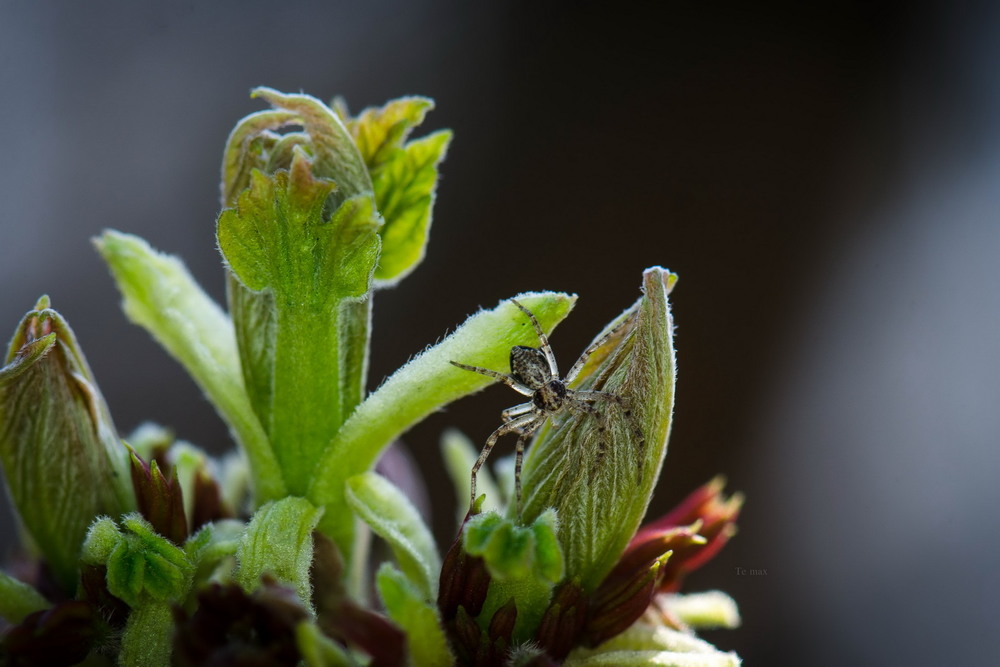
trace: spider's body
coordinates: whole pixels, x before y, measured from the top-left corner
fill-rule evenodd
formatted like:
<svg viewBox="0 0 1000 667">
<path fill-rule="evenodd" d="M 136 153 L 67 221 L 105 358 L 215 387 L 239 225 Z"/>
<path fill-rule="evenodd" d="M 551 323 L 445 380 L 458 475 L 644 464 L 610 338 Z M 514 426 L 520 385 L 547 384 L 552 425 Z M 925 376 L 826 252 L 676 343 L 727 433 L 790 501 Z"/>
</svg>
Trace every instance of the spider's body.
<svg viewBox="0 0 1000 667">
<path fill-rule="evenodd" d="M 536 408 L 549 413 L 559 411 L 568 392 L 564 382 L 557 377 L 554 377 L 544 353 L 540 349 L 524 346 L 516 346 L 511 349 L 510 358 L 511 378 L 531 391 L 532 402 Z"/>
<path fill-rule="evenodd" d="M 495 378 L 525 396 L 531 397 L 529 401 L 504 410 L 501 415 L 504 423 L 490 435 L 471 472 L 471 506 L 476 500 L 476 476 L 498 439 L 508 433 L 519 433 L 516 449 L 515 478 L 517 508 L 520 515 L 521 488 L 520 478 L 525 442 L 546 420 L 568 411 L 595 415 L 598 420 L 598 430 L 603 434 L 605 427 L 602 415 L 593 404 L 603 400 L 623 405 L 624 401 L 617 395 L 601 391 L 572 390 L 568 387 L 576 378 L 590 355 L 614 334 L 615 330 L 610 331 L 587 348 L 564 378 L 560 377 L 556 361 L 547 337 L 533 314 L 516 300 L 511 301 L 529 318 L 540 341 L 540 348 L 513 346 L 510 352 L 510 374 L 450 361 L 454 366 Z M 603 454 L 606 445 L 602 438 L 599 445 L 598 461 Z M 631 411 L 624 409 L 625 416 L 631 419 Z"/>
</svg>

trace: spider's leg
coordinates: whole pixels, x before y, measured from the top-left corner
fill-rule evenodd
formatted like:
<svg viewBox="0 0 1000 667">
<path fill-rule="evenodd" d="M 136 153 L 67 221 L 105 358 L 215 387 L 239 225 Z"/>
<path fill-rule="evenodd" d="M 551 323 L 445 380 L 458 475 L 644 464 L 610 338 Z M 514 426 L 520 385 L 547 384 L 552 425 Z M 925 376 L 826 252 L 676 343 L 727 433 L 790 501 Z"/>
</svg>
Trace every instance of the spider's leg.
<svg viewBox="0 0 1000 667">
<path fill-rule="evenodd" d="M 628 316 L 618 325 L 600 337 L 589 346 L 580 356 L 568 372 L 564 381 L 567 385 L 573 382 L 591 355 L 595 351 L 604 344 L 626 324 L 633 318 Z"/>
<path fill-rule="evenodd" d="M 586 405 L 603 400 L 612 402 L 619 406 L 624 417 L 628 420 L 637 445 L 639 474 L 641 480 L 643 470 L 642 463 L 644 458 L 646 443 L 645 436 L 638 424 L 626 400 L 616 394 L 600 391 L 573 391 L 574 398 L 582 402 L 581 405 Z"/>
<path fill-rule="evenodd" d="M 480 454 L 471 471 L 471 493 L 470 508 L 475 505 L 476 495 L 476 484 L 477 474 L 479 470 L 485 462 L 499 438 L 508 433 L 517 431 L 530 423 L 536 419 L 536 415 L 528 413 L 502 425 L 493 432 L 488 438 Z"/>
<path fill-rule="evenodd" d="M 523 395 L 528 396 L 533 395 L 533 390 L 526 387 L 509 376 L 499 372 L 484 368 L 468 365 L 454 361 L 448 361 L 453 365 L 459 368 L 491 377 L 505 384 Z"/>
<path fill-rule="evenodd" d="M 527 315 L 530 320 L 539 339 L 541 349 L 546 358 L 553 378 L 559 378 L 558 368 L 555 357 L 547 337 L 533 313 L 521 304 L 516 299 L 510 299 L 514 304 Z"/>
<path fill-rule="evenodd" d="M 535 409 L 533 402 L 526 402 L 503 410 L 501 414 L 501 419 L 505 422 L 511 421 L 511 420 Z"/>
</svg>

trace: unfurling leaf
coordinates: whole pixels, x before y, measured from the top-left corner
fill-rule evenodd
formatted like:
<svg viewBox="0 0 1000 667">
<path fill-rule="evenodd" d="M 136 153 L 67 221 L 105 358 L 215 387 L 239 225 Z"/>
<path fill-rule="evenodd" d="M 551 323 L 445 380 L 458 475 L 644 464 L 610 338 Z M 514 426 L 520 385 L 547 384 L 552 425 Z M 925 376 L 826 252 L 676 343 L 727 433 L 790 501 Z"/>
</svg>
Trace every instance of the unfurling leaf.
<svg viewBox="0 0 1000 667">
<path fill-rule="evenodd" d="M 184 598 L 190 588 L 194 568 L 183 550 L 153 530 L 152 525 L 137 513 L 124 516 L 120 527 L 111 519 L 103 518 L 93 523 L 83 547 L 81 560 L 88 565 L 106 566 L 108 591 L 134 608 L 140 607 L 149 602 L 175 602 Z"/>
<path fill-rule="evenodd" d="M 380 233 L 382 240 L 381 254 L 375 276 L 377 286 L 388 286 L 396 283 L 415 268 L 423 258 L 428 239 L 440 163 L 444 158 L 451 139 L 451 131 L 441 131 L 407 142 L 408 136 L 434 106 L 433 101 L 422 97 L 407 97 L 391 101 L 382 107 L 366 109 L 355 119 L 344 119 L 370 172 L 379 212 L 386 222 Z"/>
<path fill-rule="evenodd" d="M 551 510 L 542 514 L 529 526 L 520 525 L 495 513 L 476 514 L 465 524 L 462 536 L 464 550 L 469 556 L 482 558 L 492 578 L 487 598 L 478 619 L 480 625 L 486 631 L 486 620 L 492 625 L 494 616 L 502 611 L 510 601 L 515 601 L 516 620 L 512 622 L 512 637 L 518 641 L 525 641 L 534 632 L 546 609 L 554 586 L 562 578 L 564 571 L 563 557 L 557 537 L 558 527 L 555 512 Z"/>
</svg>

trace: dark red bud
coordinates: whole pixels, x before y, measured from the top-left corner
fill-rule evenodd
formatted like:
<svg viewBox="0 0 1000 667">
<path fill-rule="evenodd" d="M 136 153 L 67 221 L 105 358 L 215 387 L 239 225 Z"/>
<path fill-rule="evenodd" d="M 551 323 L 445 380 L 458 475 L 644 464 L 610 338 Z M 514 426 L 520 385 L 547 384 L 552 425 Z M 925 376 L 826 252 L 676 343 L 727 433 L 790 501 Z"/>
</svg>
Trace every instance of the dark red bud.
<svg viewBox="0 0 1000 667">
<path fill-rule="evenodd" d="M 460 664 L 474 664 L 476 656 L 480 653 L 480 646 L 485 644 L 484 634 L 473 618 L 468 615 L 463 608 L 459 607 L 453 619 L 445 624 L 447 628 Z"/>
<path fill-rule="evenodd" d="M 218 483 L 205 469 L 198 469 L 194 476 L 193 491 L 194 499 L 192 508 L 191 525 L 192 532 L 196 532 L 203 526 L 211 522 L 234 517 L 235 513 L 223 502 L 220 488 Z"/>
<path fill-rule="evenodd" d="M 443 620 L 446 624 L 455 617 L 460 606 L 471 616 L 476 617 L 480 614 L 488 592 L 491 579 L 483 558 L 468 556 L 462 547 L 462 534 L 465 524 L 464 522 L 462 528 L 446 554 L 442 566 L 439 587 L 438 606 Z M 466 516 L 466 523 L 472 515 Z"/>
<path fill-rule="evenodd" d="M 188 536 L 187 522 L 184 511 L 182 490 L 176 476 L 176 470 L 172 465 L 168 469 L 168 474 L 164 475 L 159 464 L 154 460 L 148 464 L 133 451 L 131 455 L 131 477 L 139 511 L 150 523 L 155 531 L 175 544 L 182 545 Z"/>
<path fill-rule="evenodd" d="M 549 657 L 558 660 L 565 658 L 576 644 L 587 619 L 588 599 L 582 588 L 575 582 L 566 582 L 556 589 L 548 608 L 543 616 L 535 636 L 536 641 Z"/>
<path fill-rule="evenodd" d="M 619 564 L 627 560 L 633 564 L 651 556 L 657 549 L 672 549 L 673 555 L 665 567 L 660 591 L 674 591 L 678 589 L 684 576 L 700 567 L 714 557 L 736 531 L 735 521 L 742 506 L 743 498 L 738 494 L 725 498 L 722 493 L 724 478 L 717 477 L 693 492 L 673 510 L 656 521 L 641 528 L 630 543 Z M 702 539 L 696 541 L 684 540 L 684 531 L 696 530 Z"/>
<path fill-rule="evenodd" d="M 488 637 L 495 643 L 501 640 L 508 647 L 517 619 L 517 608 L 514 598 L 512 598 L 497 610 L 492 617 L 489 626 Z"/>
<path fill-rule="evenodd" d="M 602 583 L 602 587 L 614 585 L 617 581 L 634 577 L 635 573 L 647 570 L 652 562 L 669 552 L 673 552 L 672 561 L 680 549 L 690 547 L 696 549 L 705 544 L 705 539 L 699 534 L 701 526 L 697 523 L 689 526 L 672 527 L 655 532 L 645 532 L 644 540 L 635 539 L 631 542 L 615 567 Z"/>
<path fill-rule="evenodd" d="M 662 577 L 662 566 L 670 554 L 666 554 L 651 562 L 644 570 L 637 571 L 631 578 L 618 578 L 609 585 L 605 581 L 598 589 L 593 598 L 590 616 L 584 631 L 587 645 L 596 646 L 624 631 L 643 615 L 652 601 Z"/>
</svg>

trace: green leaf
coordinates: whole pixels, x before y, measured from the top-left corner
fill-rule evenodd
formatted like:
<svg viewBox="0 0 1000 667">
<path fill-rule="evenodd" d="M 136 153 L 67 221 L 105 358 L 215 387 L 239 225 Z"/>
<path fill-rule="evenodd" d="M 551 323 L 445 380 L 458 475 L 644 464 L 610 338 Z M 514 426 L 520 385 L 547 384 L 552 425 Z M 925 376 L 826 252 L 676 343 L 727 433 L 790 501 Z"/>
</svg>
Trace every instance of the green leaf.
<svg viewBox="0 0 1000 667">
<path fill-rule="evenodd" d="M 53 332 L 35 340 L 26 342 L 17 350 L 10 349 L 8 364 L 0 369 L 0 386 L 13 382 L 49 352 L 57 344 L 57 334 Z"/>
<path fill-rule="evenodd" d="M 558 527 L 555 510 L 551 510 L 542 514 L 531 526 L 535 544 L 536 569 L 541 576 L 551 582 L 558 582 L 563 579 L 565 573 L 564 560 L 558 538 Z"/>
<path fill-rule="evenodd" d="M 500 515 L 494 512 L 479 514 L 471 518 L 465 527 L 462 535 L 464 551 L 472 556 L 485 556 L 489 548 L 489 544 L 495 537 L 498 531 L 505 528 L 510 533 L 510 523 Z M 492 565 L 503 577 L 506 572 L 504 564 L 495 558 Z"/>
<path fill-rule="evenodd" d="M 438 176 L 438 166 L 443 159 L 451 138 L 450 131 L 442 131 L 404 144 L 411 131 L 423 122 L 426 113 L 434 107 L 433 100 L 421 97 L 406 97 L 390 101 L 384 107 L 367 109 L 355 119 L 348 119 L 346 123 L 371 174 L 378 209 L 386 223 L 380 232 L 382 239 L 382 252 L 375 275 L 377 287 L 393 285 L 415 268 L 424 256 Z"/>
<path fill-rule="evenodd" d="M 412 586 L 412 579 L 405 575 L 389 563 L 384 563 L 377 572 L 376 583 L 380 597 L 388 615 L 406 633 L 408 645 L 408 653 L 414 667 L 448 667 L 454 664 L 435 606 L 427 602 L 422 592 Z"/>
<path fill-rule="evenodd" d="M 553 584 L 561 580 L 564 574 L 561 550 L 557 539 L 558 525 L 555 512 L 551 510 L 538 517 L 531 526 L 522 526 L 493 512 L 478 514 L 470 519 L 463 534 L 463 543 L 466 553 L 483 558 L 492 576 L 500 580 L 523 578 L 533 575 L 540 580 Z"/>
<path fill-rule="evenodd" d="M 94 565 L 105 565 L 113 552 L 124 540 L 116 522 L 108 517 L 99 517 L 90 526 L 82 547 L 81 560 L 86 563 Z"/>
<path fill-rule="evenodd" d="M 195 569 L 194 581 L 195 585 L 208 580 L 221 568 L 227 576 L 232 566 L 225 567 L 235 556 L 246 528 L 242 522 L 234 520 L 224 520 L 207 524 L 187 541 L 184 546 L 185 553 Z"/>
<path fill-rule="evenodd" d="M 262 506 L 254 515 L 249 524 L 237 550 L 238 567 L 236 580 L 248 593 L 258 589 L 263 574 L 269 574 L 279 581 L 293 587 L 306 607 L 311 609 L 311 587 L 309 573 L 313 551 L 312 533 L 323 511 L 301 498 L 290 497 Z"/>
<path fill-rule="evenodd" d="M 523 519 L 528 522 L 554 506 L 562 524 L 559 533 L 568 577 L 579 577 L 585 590 L 593 592 L 616 562 L 637 529 L 647 507 L 666 452 L 674 398 L 675 364 L 672 334 L 674 329 L 667 298 L 677 276 L 657 266 L 643 272 L 643 296 L 594 339 L 603 342 L 587 361 L 571 389 L 582 391 L 598 391 L 615 396 L 619 402 L 606 400 L 596 403 L 604 423 L 592 415 L 572 414 L 545 424 L 526 453 L 523 472 Z"/>
<path fill-rule="evenodd" d="M 319 528 L 337 543 L 342 553 L 352 554 L 353 524 L 342 519 L 348 513 L 344 490 L 346 479 L 370 469 L 384 449 L 398 436 L 432 412 L 458 398 L 481 389 L 493 382 L 490 378 L 452 366 L 448 361 L 455 360 L 503 370 L 507 368 L 511 346 L 537 344 L 536 335 L 520 310 L 507 300 L 493 310 L 480 312 L 472 316 L 452 334 L 414 358 L 390 377 L 357 408 L 323 452 L 312 472 L 312 480 L 307 496 L 315 504 L 328 507 Z M 549 331 L 568 314 L 575 300 L 573 296 L 550 292 L 518 295 L 517 299 L 534 312 L 544 330 Z"/>
<path fill-rule="evenodd" d="M 415 268 L 423 258 L 428 238 L 440 163 L 444 158 L 452 136 L 451 131 L 440 131 L 423 138 L 409 142 L 397 156 L 376 172 L 373 183 L 375 188 L 377 206 L 386 223 L 380 232 L 382 239 L 382 250 L 375 276 L 380 286 L 393 285 Z"/>
<path fill-rule="evenodd" d="M 178 258 L 155 251 L 143 240 L 135 236 L 107 230 L 93 242 L 108 264 L 123 295 L 123 308 L 130 320 L 146 329 L 191 375 L 233 431 L 249 460 L 257 501 L 261 503 L 286 495 L 285 485 L 268 439 L 249 402 L 241 371 L 232 322 L 221 309 L 197 284 Z"/>
<path fill-rule="evenodd" d="M 351 133 L 362 157 L 370 171 L 375 171 L 381 166 L 393 159 L 413 128 L 421 124 L 427 112 L 434 108 L 432 99 L 416 96 L 394 99 L 382 107 L 365 109 L 356 119 L 347 119 L 346 125 Z"/>
<path fill-rule="evenodd" d="M 51 604 L 33 587 L 5 573 L 0 570 L 0 617 L 14 625 L 18 624 L 29 614 L 49 608 Z"/>
<path fill-rule="evenodd" d="M 518 528 L 511 524 L 505 523 L 498 528 L 486 545 L 485 549 L 480 553 L 467 549 L 470 553 L 484 557 L 490 572 L 496 579 L 526 578 L 531 573 L 534 562 L 534 553 L 535 549 L 534 536 L 530 530 Z M 470 523 L 467 535 L 472 533 L 473 527 Z"/>
<path fill-rule="evenodd" d="M 130 515 L 123 518 L 126 539 L 111 555 L 108 562 L 109 591 L 128 602 L 129 596 L 135 601 L 141 591 L 157 601 L 175 601 L 181 599 L 189 589 L 193 569 L 184 552 L 165 538 L 155 533 L 147 521 L 139 515 Z M 136 576 L 115 572 L 117 562 L 125 563 L 127 568 L 135 564 Z M 112 579 L 127 582 L 125 587 L 112 585 Z M 131 587 L 137 581 L 141 582 L 141 588 Z"/>
<path fill-rule="evenodd" d="M 446 467 L 455 489 L 457 505 L 458 521 L 460 524 L 466 515 L 471 483 L 470 472 L 478 457 L 478 452 L 474 447 L 471 440 L 457 429 L 447 429 L 442 436 L 441 443 L 442 454 Z M 499 511 L 505 508 L 504 499 L 487 465 L 483 466 L 477 473 L 477 494 L 486 496 L 482 506 L 483 511 Z"/>
<path fill-rule="evenodd" d="M 218 224 L 219 243 L 229 266 L 244 285 L 255 292 L 270 288 L 279 301 L 278 306 L 302 293 L 308 294 L 313 301 L 320 303 L 325 292 L 330 289 L 335 297 L 360 297 L 365 293 L 371 268 L 354 265 L 355 255 L 371 244 L 380 222 L 372 214 L 370 197 L 360 196 L 347 200 L 330 215 L 326 210 L 327 199 L 336 187 L 332 180 L 314 178 L 308 160 L 301 154 L 297 154 L 289 171 L 279 171 L 270 177 L 259 171 L 252 172 L 250 187 L 240 196 L 236 208 L 225 210 L 220 216 Z M 309 284 L 313 280 L 319 281 L 318 285 Z"/>
<path fill-rule="evenodd" d="M 51 309 L 45 296 L 21 320 L 10 343 L 0 375 L 0 458 L 9 491 L 23 526 L 43 555 L 65 593 L 75 590 L 80 545 L 94 517 L 104 514 L 117 516 L 136 507 L 129 475 L 127 450 L 119 439 L 105 402 L 71 328 L 58 312 Z"/>
<path fill-rule="evenodd" d="M 81 559 L 85 564 L 106 566 L 108 591 L 134 608 L 152 601 L 173 602 L 182 600 L 190 589 L 194 568 L 184 551 L 154 531 L 151 525 L 140 515 L 136 513 L 123 516 L 121 528 L 109 518 L 101 518 L 93 524 L 83 545 Z"/>
<path fill-rule="evenodd" d="M 390 482 L 376 473 L 369 472 L 350 478 L 347 483 L 347 500 L 359 517 L 367 523 L 374 533 L 388 542 L 401 568 L 421 593 L 424 600 L 436 599 L 441 562 L 432 534 L 417 511 L 403 492 Z"/>
<path fill-rule="evenodd" d="M 282 170 L 294 171 L 296 162 L 307 163 L 316 178 L 335 185 L 326 199 L 323 220 L 352 198 L 374 200 L 374 192 L 368 168 L 352 136 L 337 113 L 314 97 L 300 94 L 284 94 L 268 88 L 257 88 L 252 95 L 267 100 L 275 109 L 251 114 L 238 123 L 228 140 L 223 163 L 223 201 L 225 206 L 236 206 L 241 192 L 250 188 L 255 170 L 271 176 Z M 315 404 L 323 403 L 336 424 L 352 411 L 363 397 L 366 388 L 371 298 L 342 298 L 337 302 L 336 321 L 319 322 L 324 326 L 315 330 L 335 338 L 337 344 L 327 347 L 313 337 L 317 351 L 329 351 L 325 358 L 316 360 L 315 368 L 328 368 L 327 362 L 338 361 L 339 367 L 330 367 L 329 383 L 323 385 L 328 396 L 320 396 Z M 234 319 L 247 387 L 255 410 L 266 427 L 271 424 L 272 382 L 276 376 L 275 360 L 279 322 L 273 291 L 252 292 L 231 275 L 228 280 L 230 309 Z M 357 262 L 367 292 L 375 258 L 366 256 Z M 312 251 L 307 243 L 296 248 L 304 258 Z M 302 379 L 305 387 L 315 378 L 307 368 Z M 292 303 L 300 303 L 304 312 L 310 313 L 309 299 L 297 300 Z M 333 434 L 317 432 L 314 439 L 327 441 Z M 292 125 L 301 125 L 302 131 L 285 131 Z M 330 279 L 344 280 L 344 272 Z M 368 249 L 377 254 L 377 244 Z M 302 320 L 302 312 L 291 317 Z M 315 313 L 318 319 L 326 313 Z"/>
<path fill-rule="evenodd" d="M 253 113 L 245 117 L 234 127 L 227 141 L 223 159 L 221 187 L 223 206 L 233 206 L 240 192 L 249 187 L 250 175 L 254 169 L 264 170 L 270 161 L 271 153 L 279 139 L 272 131 L 298 122 L 298 115 L 291 110 L 272 109 Z M 301 134 L 295 134 L 301 138 Z"/>
<path fill-rule="evenodd" d="M 370 196 L 362 195 L 347 200 L 330 214 L 327 201 L 334 189 L 333 181 L 315 178 L 304 155 L 300 151 L 293 160 L 290 171 L 280 171 L 271 176 L 253 171 L 250 188 L 239 197 L 237 208 L 224 211 L 218 221 L 218 244 L 239 285 L 230 284 L 237 336 L 241 344 L 243 371 L 255 410 L 270 438 L 290 493 L 303 493 L 312 474 L 313 462 L 342 424 L 344 404 L 341 399 L 345 378 L 355 390 L 361 384 L 356 368 L 342 369 L 346 359 L 354 367 L 364 365 L 365 354 L 351 354 L 351 346 L 367 347 L 367 310 L 345 308 L 349 302 L 366 299 L 380 244 L 377 230 L 381 224 Z M 351 321 L 363 317 L 359 337 Z"/>
</svg>

